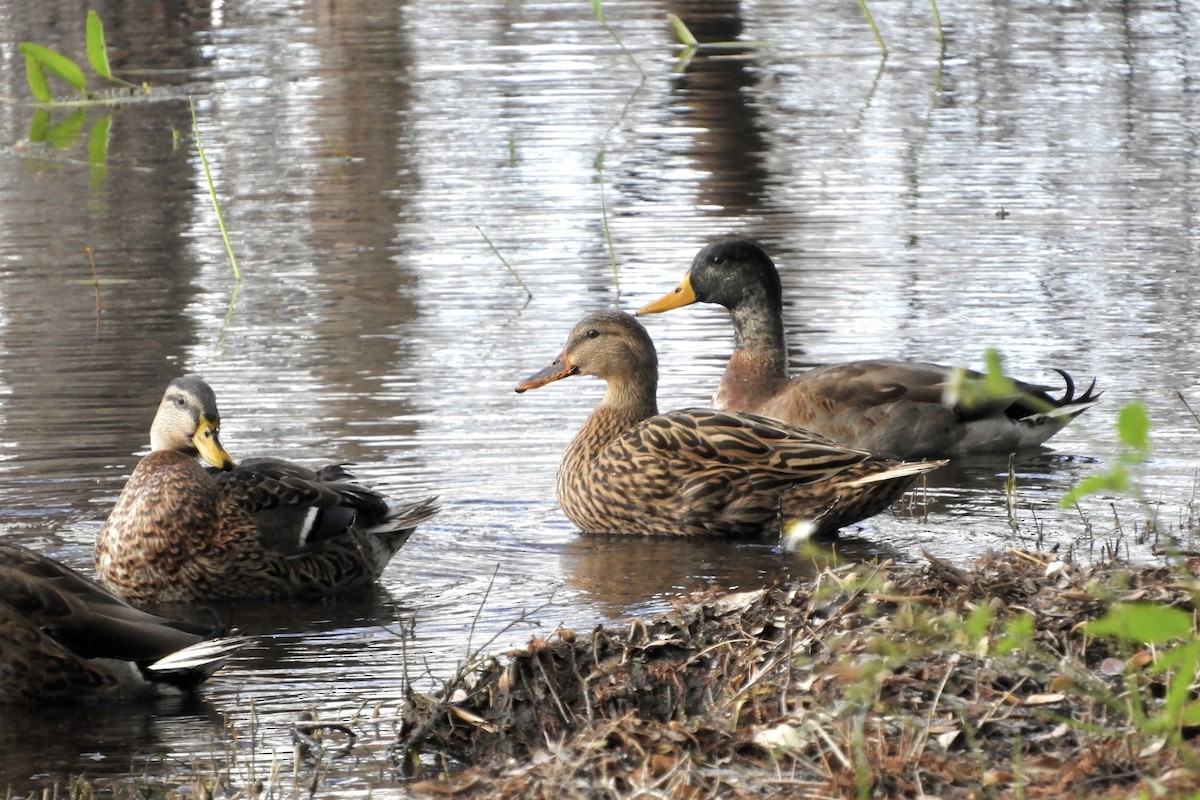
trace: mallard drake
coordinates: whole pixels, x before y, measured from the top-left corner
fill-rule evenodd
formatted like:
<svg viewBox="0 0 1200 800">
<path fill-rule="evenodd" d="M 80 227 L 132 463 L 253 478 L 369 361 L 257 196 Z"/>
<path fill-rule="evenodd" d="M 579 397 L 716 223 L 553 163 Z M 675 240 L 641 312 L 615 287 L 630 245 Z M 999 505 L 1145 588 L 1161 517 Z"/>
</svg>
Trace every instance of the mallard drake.
<svg viewBox="0 0 1200 800">
<path fill-rule="evenodd" d="M 191 689 L 209 678 L 231 651 L 245 644 L 242 638 L 211 638 L 209 629 L 139 611 L 63 564 L 11 543 L 0 543 L 0 703 L 42 704 L 145 694 L 160 688 Z"/>
<path fill-rule="evenodd" d="M 674 291 L 640 309 L 637 314 L 657 313 L 698 302 L 716 303 L 729 310 L 734 326 L 734 350 L 712 402 L 719 409 L 763 414 L 814 431 L 848 445 L 882 455 L 904 458 L 950 457 L 983 452 L 1012 452 L 1041 445 L 1099 399 L 1094 382 L 1078 397 L 1070 374 L 1055 368 L 1066 384 L 1062 397 L 1050 396 L 1053 387 L 1013 381 L 1014 391 L 1002 397 L 968 401 L 955 391 L 964 375 L 979 379 L 980 374 L 932 364 L 894 360 L 855 361 L 816 368 L 789 379 L 783 326 L 781 282 L 775 264 L 761 247 L 746 238 L 719 239 L 699 250 L 688 273 Z"/>
<path fill-rule="evenodd" d="M 198 376 L 184 376 L 169 383 L 151 427 L 151 453 L 140 460 L 121 493 L 96 543 L 96 569 L 107 586 L 135 604 L 181 601 L 216 601 L 253 597 L 330 594 L 369 586 L 419 525 L 437 513 L 436 497 L 402 504 L 356 483 L 338 464 L 315 471 L 281 460 L 268 458 L 248 459 L 236 467 L 219 440 L 219 416 L 214 391 Z M 214 473 L 199 465 L 197 455 L 217 469 Z"/>
<path fill-rule="evenodd" d="M 920 476 L 945 462 L 901 462 L 880 458 L 763 416 L 693 408 L 658 414 L 656 399 L 658 374 L 656 348 L 642 325 L 626 313 L 606 311 L 587 315 L 572 331 L 561 354 L 548 367 L 522 381 L 515 389 L 519 393 L 577 374 L 597 376 L 607 382 L 606 394 L 566 449 L 558 469 L 557 492 L 560 505 L 572 522 L 585 532 L 681 535 L 782 535 L 785 550 L 806 536 L 822 536 L 883 510 Z"/>
</svg>

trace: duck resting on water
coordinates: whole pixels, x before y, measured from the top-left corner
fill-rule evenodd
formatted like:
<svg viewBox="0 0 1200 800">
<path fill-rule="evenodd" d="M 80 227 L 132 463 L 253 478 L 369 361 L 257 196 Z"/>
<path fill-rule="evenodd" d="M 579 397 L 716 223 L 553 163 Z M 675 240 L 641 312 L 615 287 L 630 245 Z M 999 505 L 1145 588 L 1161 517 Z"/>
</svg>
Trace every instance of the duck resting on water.
<svg viewBox="0 0 1200 800">
<path fill-rule="evenodd" d="M 96 569 L 108 587 L 135 604 L 226 600 L 280 596 L 322 596 L 370 587 L 419 524 L 433 517 L 438 509 L 435 497 L 405 503 L 391 499 L 354 481 L 339 464 L 313 470 L 275 458 L 247 459 L 236 466 L 219 439 L 220 418 L 213 390 L 197 375 L 174 379 L 166 389 L 151 428 L 151 452 L 138 463 L 120 495 L 98 539 L 95 552 Z M 215 469 L 210 472 L 197 461 L 198 455 Z"/>
<path fill-rule="evenodd" d="M 166 690 L 191 690 L 211 676 L 230 653 L 246 643 L 243 637 L 214 638 L 209 628 L 162 617 L 136 609 L 88 579 L 60 563 L 19 545 L 0 542 L 0 703 L 42 705 L 151 695 Z"/>
<path fill-rule="evenodd" d="M 656 313 L 700 302 L 722 305 L 729 311 L 734 327 L 734 349 L 713 399 L 714 408 L 770 416 L 872 453 L 906 459 L 955 457 L 976 453 L 1007 453 L 1040 446 L 1078 415 L 1099 402 L 1094 380 L 1082 394 L 1076 395 L 1074 381 L 1066 371 L 1055 369 L 1065 382 L 1065 390 L 1059 398 L 1048 394 L 1053 388 L 1014 380 L 1011 394 L 968 399 L 953 390 L 964 377 L 981 378 L 981 374 L 927 363 L 881 359 L 849 362 L 818 367 L 791 378 L 788 373 L 783 321 L 781 281 L 775 264 L 761 247 L 747 238 L 727 237 L 704 246 L 695 257 L 690 270 L 675 290 L 638 310 L 638 315 Z"/>
<path fill-rule="evenodd" d="M 695 408 L 659 413 L 656 400 L 658 365 L 654 345 L 643 326 L 627 313 L 604 311 L 588 315 L 573 328 L 561 353 L 548 367 L 518 383 L 518 394 L 575 375 L 597 376 L 607 383 L 606 393 L 564 452 L 557 473 L 557 495 L 565 515 L 583 531 L 593 533 L 780 537 L 785 549 L 792 549 L 804 537 L 833 535 L 840 528 L 883 511 L 921 475 L 943 465 L 942 461 L 903 462 L 879 457 L 773 419 L 757 415 Z"/>
</svg>

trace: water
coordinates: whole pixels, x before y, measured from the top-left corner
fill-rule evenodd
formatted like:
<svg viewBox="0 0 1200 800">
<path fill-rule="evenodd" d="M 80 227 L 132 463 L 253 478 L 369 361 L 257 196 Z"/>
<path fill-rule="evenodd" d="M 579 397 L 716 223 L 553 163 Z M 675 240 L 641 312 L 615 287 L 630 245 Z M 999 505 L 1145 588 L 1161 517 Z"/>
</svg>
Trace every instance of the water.
<svg viewBox="0 0 1200 800">
<path fill-rule="evenodd" d="M 754 587 L 808 569 L 763 545 L 580 538 L 555 506 L 553 476 L 559 453 L 602 391 L 580 378 L 517 397 L 511 387 L 554 357 L 582 313 L 615 304 L 630 310 L 674 287 L 705 239 L 734 230 L 761 239 L 782 267 L 794 366 L 886 355 L 978 365 L 986 348 L 999 347 L 1015 376 L 1050 381 L 1054 365 L 1100 381 L 1106 400 L 1037 452 L 1018 459 L 1015 508 L 1006 503 L 1004 459 L 974 459 L 936 474 L 921 501 L 846 531 L 849 554 L 919 561 L 923 549 L 960 562 L 988 548 L 1052 546 L 1091 558 L 1113 549 L 1147 560 L 1165 540 L 1138 536 L 1150 511 L 1125 498 L 1089 498 L 1077 512 L 1056 507 L 1067 487 L 1113 462 L 1115 409 L 1139 399 L 1150 409 L 1157 451 L 1142 476 L 1160 523 L 1189 539 L 1198 424 L 1176 395 L 1197 402 L 1198 76 L 1196 4 L 963 3 L 942 10 L 948 44 L 941 58 L 926 2 L 871 3 L 891 52 L 884 63 L 856 4 L 612 2 L 604 8 L 630 59 L 595 20 L 589 3 L 159 3 L 140 17 L 122 6 L 100 6 L 118 75 L 155 84 L 151 99 L 52 114 L 63 140 L 55 148 L 25 142 L 33 117 L 16 42 L 33 40 L 83 59 L 83 13 L 77 4 L 0 4 L 0 534 L 89 572 L 93 539 L 147 439 L 148 424 L 167 380 L 184 371 L 200 371 L 219 393 L 225 442 L 233 454 L 356 462 L 359 476 L 408 496 L 440 494 L 446 509 L 414 537 L 384 576 L 382 591 L 362 601 L 235 610 L 232 622 L 263 637 L 218 675 L 195 703 L 30 713 L 6 709 L 0 719 L 0 782 L 21 793 L 68 781 L 73 774 L 126 782 L 231 763 L 234 783 L 266 778 L 273 756 L 290 764 L 289 725 L 303 708 L 358 727 L 361 744 L 327 793 L 395 796 L 401 793 L 383 754 L 407 684 L 429 691 L 474 650 L 497 651 L 551 631 L 655 612 L 697 587 Z M 704 403 L 716 385 L 732 340 L 723 311 L 696 306 L 646 321 L 660 349 L 663 409 Z M 191 136 L 190 95 L 243 278 L 236 290 Z M 702 41 L 771 40 L 773 47 L 697 54 L 681 70 L 666 12 L 681 14 Z M 88 136 L 111 121 L 106 157 L 89 165 Z"/>
</svg>

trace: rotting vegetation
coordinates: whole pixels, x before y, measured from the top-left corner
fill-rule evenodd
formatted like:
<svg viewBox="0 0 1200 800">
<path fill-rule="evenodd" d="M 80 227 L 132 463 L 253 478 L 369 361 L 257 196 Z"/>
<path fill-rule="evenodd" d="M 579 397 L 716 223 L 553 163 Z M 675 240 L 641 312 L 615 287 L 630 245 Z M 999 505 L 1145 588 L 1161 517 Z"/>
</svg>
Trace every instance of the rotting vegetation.
<svg viewBox="0 0 1200 800">
<path fill-rule="evenodd" d="M 425 773 L 408 787 L 418 795 L 524 798 L 1023 797 L 1188 797 L 1200 789 L 1200 704 L 1192 690 L 1197 665 L 1195 560 L 1166 567 L 1113 563 L 1083 567 L 1047 554 L 1010 551 L 959 568 L 929 556 L 925 565 L 857 564 L 825 569 L 813 582 L 792 582 L 761 591 L 693 598 L 662 617 L 584 634 L 562 629 L 459 675 L 436 697 L 413 697 L 395 749 L 398 763 Z M 1165 613 L 1177 627 L 1160 627 Z"/>
</svg>

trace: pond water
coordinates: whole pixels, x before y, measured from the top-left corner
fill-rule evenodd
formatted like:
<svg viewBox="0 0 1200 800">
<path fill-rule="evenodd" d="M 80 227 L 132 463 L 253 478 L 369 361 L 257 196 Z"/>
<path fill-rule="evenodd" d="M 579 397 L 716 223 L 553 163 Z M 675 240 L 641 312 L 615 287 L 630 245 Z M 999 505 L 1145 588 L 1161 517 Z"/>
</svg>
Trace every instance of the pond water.
<svg viewBox="0 0 1200 800">
<path fill-rule="evenodd" d="M 884 61 L 855 2 L 608 2 L 602 27 L 586 0 L 483 4 L 414 1 L 98 3 L 117 74 L 155 87 L 148 99 L 53 111 L 42 143 L 16 43 L 33 40 L 83 60 L 84 16 L 78 3 L 0 3 L 0 534 L 91 573 L 91 544 L 148 438 L 149 421 L 168 380 L 198 371 L 216 388 L 231 454 L 354 462 L 358 476 L 403 496 L 440 495 L 445 510 L 408 542 L 372 598 L 314 605 L 277 604 L 227 611 L 235 625 L 261 637 L 209 683 L 198 700 L 145 706 L 0 713 L 0 784 L 21 795 L 80 776 L 134 783 L 186 771 L 227 774 L 235 787 L 291 767 L 290 724 L 303 709 L 356 727 L 360 744 L 335 777 L 317 781 L 319 796 L 403 796 L 385 753 L 407 685 L 430 691 L 472 653 L 497 651 L 551 631 L 654 613 L 695 588 L 760 586 L 811 567 L 766 545 L 579 537 L 553 499 L 557 456 L 603 390 L 581 378 L 518 397 L 514 383 L 550 361 L 584 312 L 614 305 L 631 310 L 673 287 L 707 238 L 734 231 L 762 240 L 782 269 L 794 367 L 883 355 L 979 366 L 986 348 L 999 348 L 1015 376 L 1053 382 L 1052 366 L 1100 382 L 1105 402 L 1013 466 L 1017 489 L 1009 503 L 1006 459 L 971 459 L 936 473 L 918 499 L 845 531 L 846 555 L 920 561 L 923 550 L 962 562 L 989 548 L 1038 547 L 1154 559 L 1166 545 L 1191 546 L 1196 465 L 1198 374 L 1197 256 L 1200 251 L 1200 16 L 1194 4 L 966 1 L 941 9 L 947 45 L 940 51 L 928 3 L 878 0 L 870 5 L 890 50 Z M 725 312 L 700 305 L 645 321 L 661 352 L 661 408 L 703 404 L 712 394 L 732 342 Z M 1146 503 L 1101 494 L 1063 511 L 1057 501 L 1071 485 L 1114 464 L 1116 410 L 1138 400 L 1150 410 L 1156 451 L 1139 472 Z M 195 147 L 189 97 L 242 276 L 235 284 Z M 701 41 L 769 42 L 681 57 L 667 14 L 679 14 Z"/>
</svg>

